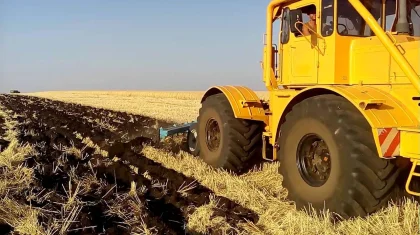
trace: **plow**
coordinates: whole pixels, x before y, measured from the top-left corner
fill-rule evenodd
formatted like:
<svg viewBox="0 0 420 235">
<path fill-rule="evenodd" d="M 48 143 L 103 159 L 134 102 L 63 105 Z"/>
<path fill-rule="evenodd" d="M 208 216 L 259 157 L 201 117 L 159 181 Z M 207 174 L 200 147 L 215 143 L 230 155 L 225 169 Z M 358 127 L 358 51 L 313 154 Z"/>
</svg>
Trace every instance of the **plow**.
<svg viewBox="0 0 420 235">
<path fill-rule="evenodd" d="M 159 133 L 158 133 L 160 141 L 163 141 L 166 137 L 181 134 L 186 134 L 187 136 L 187 142 L 189 153 L 190 153 L 195 156 L 199 156 L 199 150 L 197 142 L 197 122 L 193 121 L 191 122 L 185 123 L 181 125 L 174 125 L 171 127 L 162 128 L 161 126 L 159 129 Z"/>
</svg>

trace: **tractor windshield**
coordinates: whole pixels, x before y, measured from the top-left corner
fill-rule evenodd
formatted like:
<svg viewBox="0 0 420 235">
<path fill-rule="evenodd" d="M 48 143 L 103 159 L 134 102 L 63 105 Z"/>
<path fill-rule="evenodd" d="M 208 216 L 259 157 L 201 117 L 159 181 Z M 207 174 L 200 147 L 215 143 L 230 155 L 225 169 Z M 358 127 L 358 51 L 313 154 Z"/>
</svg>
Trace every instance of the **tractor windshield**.
<svg viewBox="0 0 420 235">
<path fill-rule="evenodd" d="M 352 6 L 348 1 L 341 1 L 337 0 L 337 32 L 342 36 L 351 36 L 364 37 L 375 36 L 374 32 L 373 32 L 360 15 Z M 397 10 L 398 0 L 364 0 L 366 1 L 361 1 L 366 8 L 372 15 L 385 31 L 394 31 L 398 20 L 398 14 Z M 420 36 L 420 0 L 407 0 L 407 20 L 410 24 L 410 35 L 416 36 Z"/>
<path fill-rule="evenodd" d="M 408 14 L 409 22 L 411 23 L 410 28 L 413 36 L 420 36 L 420 0 L 408 0 L 408 7 L 409 9 Z"/>
</svg>

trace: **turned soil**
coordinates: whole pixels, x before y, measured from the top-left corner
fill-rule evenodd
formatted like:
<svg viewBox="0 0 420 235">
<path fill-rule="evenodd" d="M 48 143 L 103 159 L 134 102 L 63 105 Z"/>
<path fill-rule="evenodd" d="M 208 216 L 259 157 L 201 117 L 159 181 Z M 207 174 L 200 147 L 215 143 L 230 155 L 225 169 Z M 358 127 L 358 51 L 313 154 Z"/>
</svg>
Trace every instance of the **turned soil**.
<svg viewBox="0 0 420 235">
<path fill-rule="evenodd" d="M 167 168 L 139 154 L 143 144 L 150 144 L 158 148 L 166 147 L 157 143 L 158 127 L 172 124 L 140 116 L 54 101 L 32 97 L 4 95 L 0 97 L 0 104 L 19 115 L 15 118 L 20 132 L 18 139 L 22 143 L 31 143 L 39 154 L 25 159 L 25 164 L 35 170 L 35 177 L 32 187 L 25 192 L 37 196 L 30 200 L 23 195 L 14 195 L 14 200 L 55 213 L 44 213 L 38 220 L 46 226 L 53 224 L 55 220 L 64 219 L 74 211 L 80 212 L 70 220 L 79 222 L 69 224 L 68 234 L 93 234 L 102 233 L 129 234 L 133 232 L 133 228 L 139 228 L 143 223 L 149 228 L 153 228 L 161 234 L 198 234 L 194 231 L 186 231 L 185 227 L 189 216 L 196 208 L 208 203 L 212 191 L 182 174 Z M 225 217 L 227 222 L 233 227 L 238 227 L 238 223 L 243 223 L 247 220 L 255 223 L 259 220 L 256 214 L 226 198 L 215 196 L 219 203 L 214 215 Z M 103 156 L 82 142 L 77 135 L 90 139 L 102 149 L 108 152 L 108 156 Z M 196 183 L 196 187 L 183 194 L 179 192 L 181 186 Z M 136 166 L 138 171 L 134 173 L 130 166 Z M 77 197 L 71 197 L 78 188 Z M 119 157 L 118 161 L 111 160 L 115 156 Z M 215 229 L 212 234 L 221 233 Z M 5 119 L 0 119 L 1 125 Z M 0 133 L 5 133 L 1 128 Z"/>
<path fill-rule="evenodd" d="M 8 146 L 10 142 L 4 139 L 6 131 L 5 120 L 5 118 L 1 116 L 0 117 L 0 152 L 4 151 Z"/>
</svg>

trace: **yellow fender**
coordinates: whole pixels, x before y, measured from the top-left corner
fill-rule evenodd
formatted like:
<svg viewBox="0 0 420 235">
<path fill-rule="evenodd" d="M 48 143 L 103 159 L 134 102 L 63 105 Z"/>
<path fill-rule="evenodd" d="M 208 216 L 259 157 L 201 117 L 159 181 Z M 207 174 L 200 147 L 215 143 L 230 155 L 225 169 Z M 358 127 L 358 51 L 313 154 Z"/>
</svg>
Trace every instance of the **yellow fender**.
<svg viewBox="0 0 420 235">
<path fill-rule="evenodd" d="M 283 104 L 273 108 L 283 110 L 275 110 L 276 115 L 273 116 L 274 120 L 271 122 L 274 126 L 270 127 L 273 137 L 270 142 L 274 144 L 277 138 L 280 120 L 285 116 L 285 111 L 287 107 L 291 107 L 298 102 L 315 94 L 322 94 L 328 92 L 332 92 L 345 98 L 355 106 L 362 114 L 371 126 L 378 153 L 380 157 L 389 158 L 393 158 L 400 155 L 401 144 L 401 128 L 418 128 L 419 122 L 415 115 L 408 110 L 400 101 L 386 92 L 372 87 L 366 86 L 352 85 L 354 86 L 315 86 L 298 91 L 288 90 L 290 91 L 283 90 L 275 91 L 274 97 L 280 97 L 278 102 L 269 102 L 272 106 L 274 103 Z M 287 93 L 287 95 L 282 94 Z"/>
<path fill-rule="evenodd" d="M 379 157 L 392 158 L 401 155 L 413 156 L 419 151 L 413 148 L 413 141 L 420 140 L 420 135 L 411 131 L 405 131 L 406 128 L 410 129 L 414 128 L 418 129 L 419 123 L 418 119 L 397 99 L 386 92 L 372 87 L 354 85 L 352 86 L 314 86 L 298 91 L 289 89 L 273 91 L 270 97 L 275 100 L 270 101 L 272 115 L 266 113 L 260 100 L 254 91 L 244 86 L 216 86 L 212 87 L 206 91 L 201 101 L 202 103 L 208 96 L 216 94 L 222 93 L 226 96 L 230 103 L 236 118 L 251 120 L 262 121 L 271 130 L 270 139 L 271 144 L 275 144 L 278 135 L 279 123 L 285 114 L 285 110 L 298 102 L 315 94 L 320 94 L 332 92 L 345 98 L 355 106 L 362 114 L 371 126 Z"/>
<path fill-rule="evenodd" d="M 226 96 L 229 101 L 234 113 L 234 117 L 243 119 L 261 121 L 268 123 L 268 117 L 266 114 L 260 99 L 255 92 L 248 88 L 244 86 L 214 86 L 206 91 L 201 101 L 202 102 L 208 97 L 215 94 L 222 93 Z"/>
</svg>

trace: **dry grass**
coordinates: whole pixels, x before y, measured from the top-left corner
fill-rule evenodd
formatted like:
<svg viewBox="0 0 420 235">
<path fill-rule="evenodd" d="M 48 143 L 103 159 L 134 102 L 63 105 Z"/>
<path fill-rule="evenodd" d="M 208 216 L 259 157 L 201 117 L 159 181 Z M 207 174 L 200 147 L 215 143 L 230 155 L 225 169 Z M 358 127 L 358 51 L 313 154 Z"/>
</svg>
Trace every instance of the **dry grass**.
<svg viewBox="0 0 420 235">
<path fill-rule="evenodd" d="M 21 202 L 16 201 L 13 196 L 18 195 L 18 198 L 24 196 L 28 200 L 42 201 L 44 199 L 33 193 L 34 179 L 34 169 L 27 167 L 24 163 L 25 157 L 34 156 L 38 154 L 33 146 L 28 144 L 22 145 L 18 140 L 18 135 L 17 122 L 12 120 L 12 112 L 2 111 L 6 109 L 0 105 L 0 117 L 4 118 L 5 122 L 6 132 L 2 138 L 11 142 L 6 149 L 0 153 L 0 222 L 8 224 L 13 227 L 15 233 L 36 235 L 37 234 L 66 234 L 70 225 L 79 212 L 81 211 L 82 207 L 76 198 L 76 195 L 81 192 L 79 184 L 76 188 L 74 193 L 70 184 L 66 203 L 62 204 L 62 211 L 48 211 L 45 213 L 56 213 L 62 217 L 47 225 L 45 229 L 39 222 L 39 217 L 44 215 L 45 211 L 41 208 L 36 208 Z M 83 158 L 83 151 L 73 147 L 62 147 L 63 153 L 70 154 L 74 154 L 78 157 Z M 84 183 L 82 189 L 86 190 L 86 185 L 92 185 L 92 179 L 83 179 L 79 182 Z M 69 176 L 74 175 L 73 171 L 69 171 Z M 56 148 L 61 148 L 57 145 Z"/>
<path fill-rule="evenodd" d="M 225 234 L 226 234 L 233 229 L 226 221 L 224 217 L 218 216 L 213 216 L 213 212 L 217 207 L 218 201 L 211 195 L 210 201 L 207 205 L 201 206 L 198 208 L 189 216 L 188 221 L 187 228 L 204 234 L 208 234 L 211 229 L 217 229 L 221 230 Z M 235 231 L 237 235 L 241 232 Z"/>
<path fill-rule="evenodd" d="M 247 226 L 247 231 L 253 234 L 347 234 L 383 234 L 388 231 L 391 234 L 418 234 L 418 204 L 412 201 L 408 200 L 401 206 L 391 205 L 387 208 L 365 219 L 360 218 L 343 222 L 338 224 L 331 223 L 329 217 L 325 215 L 315 216 L 314 212 L 309 212 L 297 211 L 293 205 L 285 200 L 286 190 L 281 188 L 281 176 L 275 172 L 279 163 L 267 163 L 263 165 L 262 169 L 256 169 L 245 175 L 237 176 L 222 170 L 217 170 L 210 167 L 198 159 L 186 153 L 182 152 L 176 156 L 175 155 L 147 146 L 143 149 L 143 153 L 149 158 L 158 162 L 162 163 L 165 167 L 173 169 L 186 175 L 194 178 L 201 183 L 211 189 L 218 195 L 224 196 L 258 213 L 260 217 L 259 225 L 265 229 L 259 229 L 255 226 L 251 224 Z"/>
<path fill-rule="evenodd" d="M 0 221 L 2 220 L 14 227 L 14 232 L 21 234 L 35 235 L 42 234 L 47 234 L 42 228 L 38 222 L 39 211 L 33 209 L 28 206 L 23 205 L 7 197 L 3 197 L 5 198 L 0 199 Z"/>
<path fill-rule="evenodd" d="M 10 116 L 12 114 L 4 111 L 4 107 L 0 106 L 0 117 L 4 118 L 5 122 L 6 132 L 2 138 L 11 142 L 6 149 L 0 153 L 0 222 L 4 222 L 15 228 L 15 232 L 22 234 L 46 234 L 38 222 L 38 216 L 40 211 L 20 203 L 10 198 L 10 195 L 17 194 L 24 190 L 29 188 L 31 183 L 33 180 L 33 169 L 25 167 L 21 164 L 27 155 L 35 154 L 33 147 L 29 145 L 21 146 L 17 139 L 18 132 L 16 130 L 17 123 L 13 121 Z"/>
<path fill-rule="evenodd" d="M 296 210 L 293 204 L 284 200 L 287 192 L 281 186 L 282 177 L 277 173 L 278 163 L 267 163 L 260 169 L 256 169 L 245 175 L 239 177 L 224 171 L 211 168 L 199 160 L 186 153 L 182 152 L 176 156 L 151 147 L 145 147 L 142 152 L 149 158 L 161 163 L 167 167 L 194 178 L 199 182 L 213 190 L 218 195 L 224 196 L 258 213 L 261 218 L 257 225 L 246 224 L 247 231 L 252 234 L 419 234 L 419 228 L 418 217 L 419 205 L 415 202 L 408 200 L 399 205 L 392 205 L 364 219 L 359 218 L 336 224 L 331 223 L 327 216 L 311 216 L 304 212 Z M 56 92 L 32 93 L 35 96 L 99 107 L 179 122 L 184 122 L 194 120 L 200 106 L 198 102 L 203 92 Z M 209 212 L 203 207 L 192 216 L 188 226 L 205 230 L 212 226 L 225 226 L 215 218 L 209 222 Z M 266 93 L 261 92 L 259 97 L 266 98 Z M 210 208 L 215 205 L 211 203 L 206 207 Z"/>
<path fill-rule="evenodd" d="M 196 119 L 200 105 L 200 100 L 204 92 L 197 91 L 193 92 L 183 92 L 179 91 L 169 92 L 147 91 L 130 92 L 118 91 L 76 91 L 55 91 L 53 92 L 47 92 L 29 93 L 25 94 L 39 97 L 52 99 L 67 102 L 77 103 L 89 106 L 98 107 L 135 114 L 138 114 L 160 119 L 172 121 L 179 123 L 188 122 Z M 261 98 L 266 98 L 267 92 L 256 92 Z"/>
<path fill-rule="evenodd" d="M 125 224 L 133 227 L 133 233 L 136 234 L 140 232 L 140 234 L 155 234 L 157 231 L 153 228 L 147 228 L 146 223 L 138 223 L 143 220 L 141 211 L 143 204 L 138 197 L 138 193 L 142 194 L 142 187 L 132 182 L 130 193 L 121 194 L 118 196 L 117 201 L 129 201 L 130 208 L 119 207 L 118 205 L 123 203 L 115 203 L 107 212 L 108 215 L 116 215 L 123 219 Z M 213 211 L 217 204 L 214 198 L 210 198 L 210 204 L 196 208 L 195 212 L 189 216 L 189 220 L 187 226 L 190 229 L 200 232 L 206 232 L 209 230 L 218 228 L 222 230 L 226 230 L 234 229 L 227 223 L 225 218 L 219 216 L 213 217 Z M 91 141 L 89 137 L 84 137 L 76 132 L 75 137 L 81 140 L 86 145 L 95 149 L 95 153 L 101 154 L 104 158 L 108 157 L 108 152 L 102 149 Z M 195 183 L 191 184 L 182 185 L 178 191 L 182 195 L 188 194 L 189 190 L 195 187 Z M 143 175 L 146 178 L 156 183 L 157 186 L 160 187 L 159 182 L 155 182 L 146 171 Z M 139 174 L 136 166 L 129 165 L 133 174 Z M 114 156 L 112 160 L 116 162 L 122 160 Z"/>
</svg>

